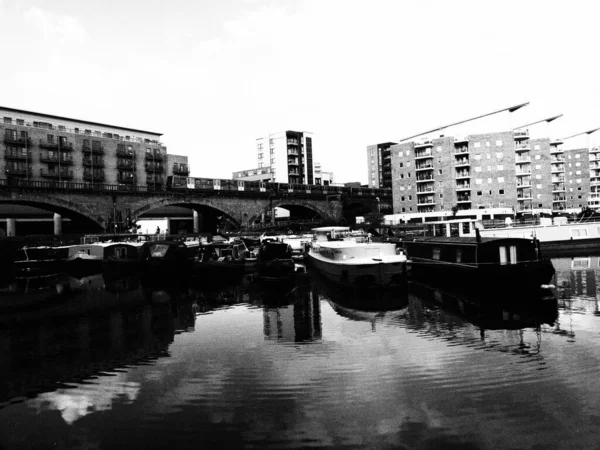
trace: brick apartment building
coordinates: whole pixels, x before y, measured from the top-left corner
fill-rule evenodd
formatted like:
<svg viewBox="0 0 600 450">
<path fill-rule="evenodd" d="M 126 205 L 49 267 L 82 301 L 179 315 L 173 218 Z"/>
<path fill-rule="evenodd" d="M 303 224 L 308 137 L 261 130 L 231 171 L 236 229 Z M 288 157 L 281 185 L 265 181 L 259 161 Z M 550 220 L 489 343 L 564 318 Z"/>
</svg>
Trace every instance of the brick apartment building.
<svg viewBox="0 0 600 450">
<path fill-rule="evenodd" d="M 452 210 L 455 206 L 460 210 L 470 210 L 488 208 L 512 208 L 516 213 L 565 212 L 580 210 L 594 201 L 600 205 L 600 150 L 593 148 L 564 149 L 563 141 L 544 138 L 532 139 L 525 128 L 511 131 L 469 135 L 465 137 L 446 136 L 415 142 L 404 142 L 390 146 L 391 171 L 394 214 L 429 213 Z M 371 173 L 375 172 L 371 163 L 369 183 L 371 187 Z"/>
<path fill-rule="evenodd" d="M 368 169 L 368 186 L 374 188 L 383 188 L 392 189 L 392 168 L 391 147 L 397 144 L 393 142 L 388 142 L 367 146 Z"/>
<path fill-rule="evenodd" d="M 3 137 L 0 146 L 2 153 L 0 160 L 0 171 L 8 178 L 18 178 L 33 181 L 64 181 L 80 183 L 96 183 L 131 186 L 147 186 L 151 188 L 159 188 L 164 185 L 168 175 L 189 175 L 188 156 L 169 155 L 166 148 L 159 140 L 162 134 L 158 133 L 10 108 L 0 107 L 0 133 Z"/>
</svg>

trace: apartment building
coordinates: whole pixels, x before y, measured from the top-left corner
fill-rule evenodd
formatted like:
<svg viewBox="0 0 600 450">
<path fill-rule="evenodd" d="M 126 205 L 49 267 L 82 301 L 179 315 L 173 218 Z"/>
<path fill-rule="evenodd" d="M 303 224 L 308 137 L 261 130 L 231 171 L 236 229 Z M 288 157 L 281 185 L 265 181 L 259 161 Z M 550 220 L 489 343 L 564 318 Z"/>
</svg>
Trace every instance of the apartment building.
<svg viewBox="0 0 600 450">
<path fill-rule="evenodd" d="M 393 142 L 387 142 L 383 143 L 367 146 L 368 170 L 368 186 L 374 188 L 392 188 L 392 168 L 391 147 L 397 144 Z"/>
<path fill-rule="evenodd" d="M 453 210 L 468 210 L 490 208 L 511 208 L 518 213 L 540 213 L 565 212 L 585 207 L 592 198 L 600 204 L 600 151 L 594 148 L 565 149 L 563 140 L 544 138 L 531 138 L 527 129 L 463 136 L 442 136 L 418 141 L 404 142 L 390 146 L 394 213 L 416 213 L 423 214 Z"/>
<path fill-rule="evenodd" d="M 188 156 L 168 155 L 166 147 L 159 141 L 162 134 L 153 132 L 22 110 L 4 107 L 0 107 L 0 133 L 3 137 L 0 146 L 3 156 L 0 160 L 0 170 L 8 178 L 18 178 L 33 181 L 65 181 L 79 183 L 95 183 L 158 188 L 164 185 L 168 175 L 189 175 Z"/>
<path fill-rule="evenodd" d="M 258 138 L 256 142 L 257 160 L 259 169 L 269 167 L 272 174 L 273 181 L 287 183 L 302 184 L 315 184 L 313 154 L 313 140 L 312 133 L 295 131 L 286 131 L 272 134 L 266 137 Z"/>
</svg>

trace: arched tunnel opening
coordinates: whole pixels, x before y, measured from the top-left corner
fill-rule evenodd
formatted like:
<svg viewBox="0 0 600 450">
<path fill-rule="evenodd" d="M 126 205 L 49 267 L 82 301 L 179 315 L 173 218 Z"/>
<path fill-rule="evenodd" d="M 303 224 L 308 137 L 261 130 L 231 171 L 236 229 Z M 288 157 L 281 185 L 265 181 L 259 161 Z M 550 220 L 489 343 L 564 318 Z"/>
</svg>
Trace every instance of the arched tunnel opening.
<svg viewBox="0 0 600 450">
<path fill-rule="evenodd" d="M 238 229 L 239 225 L 234 219 L 224 212 L 206 205 L 200 205 L 188 204 L 182 205 L 175 204 L 171 205 L 154 208 L 144 213 L 137 218 L 135 225 L 137 232 L 143 234 L 152 234 L 158 229 L 162 232 L 167 232 L 171 234 L 185 234 L 194 232 L 194 211 L 197 211 L 198 231 L 205 233 L 215 233 L 221 231 Z"/>
<path fill-rule="evenodd" d="M 55 214 L 60 214 L 60 230 L 63 235 L 74 234 L 99 233 L 104 232 L 104 228 L 97 222 L 79 213 L 69 209 L 37 202 L 20 202 L 12 200 L 0 202 L 0 235 L 8 235 L 9 220 L 14 220 L 14 236 L 39 235 L 53 235 L 55 232 Z"/>
</svg>

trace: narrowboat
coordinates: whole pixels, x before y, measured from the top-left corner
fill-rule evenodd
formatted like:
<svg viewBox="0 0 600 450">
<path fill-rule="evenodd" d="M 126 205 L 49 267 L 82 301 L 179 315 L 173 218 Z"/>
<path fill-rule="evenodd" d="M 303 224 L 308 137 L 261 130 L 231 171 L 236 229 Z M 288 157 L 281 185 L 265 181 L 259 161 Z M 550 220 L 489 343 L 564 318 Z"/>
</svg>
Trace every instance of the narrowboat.
<svg viewBox="0 0 600 450">
<path fill-rule="evenodd" d="M 193 271 L 196 275 L 200 274 L 222 278 L 240 277 L 245 273 L 246 267 L 246 256 L 248 252 L 243 240 L 235 240 L 231 242 L 225 241 L 218 241 L 202 244 L 199 246 L 196 257 L 193 264 Z"/>
<path fill-rule="evenodd" d="M 474 237 L 421 237 L 403 240 L 399 244 L 409 253 L 411 260 L 411 276 L 417 280 L 423 280 L 433 284 L 448 284 L 454 287 L 469 290 L 473 288 L 525 290 L 536 289 L 551 283 L 555 272 L 551 260 L 542 258 L 538 241 L 533 239 L 513 238 L 485 238 L 478 236 Z"/>
<path fill-rule="evenodd" d="M 194 257 L 189 253 L 188 248 L 182 241 L 168 241 L 162 240 L 160 241 L 148 241 L 143 244 L 141 248 L 141 253 L 140 264 L 145 276 L 149 277 L 176 276 L 184 276 L 190 272 L 192 265 L 194 261 Z"/>
<path fill-rule="evenodd" d="M 15 251 L 14 262 L 14 269 L 15 275 L 33 276 L 54 274 L 64 271 L 69 254 L 70 246 L 45 246 L 29 247 L 25 246 Z"/>
<path fill-rule="evenodd" d="M 292 249 L 290 245 L 285 243 L 273 240 L 264 240 L 260 247 L 257 264 L 259 280 L 269 282 L 275 282 L 290 281 L 294 279 L 296 267 L 294 260 L 292 258 Z"/>
<path fill-rule="evenodd" d="M 401 285 L 407 281 L 408 259 L 405 251 L 394 243 L 378 242 L 372 242 L 368 239 L 357 239 L 350 231 L 348 227 L 321 227 L 313 229 L 313 239 L 308 255 L 308 261 L 318 272 L 331 281 L 348 285 L 365 287 Z"/>
</svg>

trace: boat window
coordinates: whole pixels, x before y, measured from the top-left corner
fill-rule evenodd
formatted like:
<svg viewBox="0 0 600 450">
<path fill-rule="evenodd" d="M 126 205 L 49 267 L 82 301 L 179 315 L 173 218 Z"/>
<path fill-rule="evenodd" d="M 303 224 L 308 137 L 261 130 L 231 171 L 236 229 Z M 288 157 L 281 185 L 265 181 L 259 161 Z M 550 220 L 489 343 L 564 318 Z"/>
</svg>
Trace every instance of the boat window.
<svg viewBox="0 0 600 450">
<path fill-rule="evenodd" d="M 150 253 L 151 257 L 157 257 L 159 258 L 164 257 L 168 249 L 168 245 L 162 244 L 155 244 L 150 247 Z"/>
<path fill-rule="evenodd" d="M 507 264 L 507 254 L 506 247 L 502 246 L 500 246 L 499 249 L 500 263 L 503 265 Z"/>
<path fill-rule="evenodd" d="M 460 263 L 461 261 L 462 263 L 462 249 L 456 249 L 456 262 Z"/>
<path fill-rule="evenodd" d="M 451 223 L 450 226 L 450 236 L 454 237 L 458 237 L 459 235 L 459 224 L 457 223 Z"/>
<path fill-rule="evenodd" d="M 588 269 L 590 266 L 590 258 L 574 258 L 572 262 L 571 268 L 574 269 Z"/>
<path fill-rule="evenodd" d="M 433 249 L 433 253 L 432 258 L 436 260 L 439 260 L 440 258 L 441 249 L 438 247 L 434 247 Z"/>
<path fill-rule="evenodd" d="M 468 222 L 463 222 L 462 224 L 463 234 L 469 234 L 470 232 L 470 223 Z"/>
<path fill-rule="evenodd" d="M 116 248 L 116 257 L 119 259 L 125 259 L 126 257 L 126 249 L 124 248 Z"/>
<path fill-rule="evenodd" d="M 517 262 L 517 248 L 515 245 L 511 245 L 510 248 L 510 263 L 512 264 L 516 264 Z"/>
<path fill-rule="evenodd" d="M 571 229 L 571 233 L 573 237 L 584 237 L 588 235 L 587 233 L 587 229 Z"/>
</svg>

